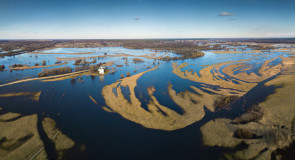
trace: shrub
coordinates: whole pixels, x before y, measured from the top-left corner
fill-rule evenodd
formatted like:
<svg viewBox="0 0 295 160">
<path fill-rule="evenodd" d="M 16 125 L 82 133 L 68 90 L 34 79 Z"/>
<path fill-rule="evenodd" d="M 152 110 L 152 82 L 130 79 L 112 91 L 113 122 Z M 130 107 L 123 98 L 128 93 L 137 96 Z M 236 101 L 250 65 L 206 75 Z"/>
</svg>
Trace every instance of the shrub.
<svg viewBox="0 0 295 160">
<path fill-rule="evenodd" d="M 96 63 L 97 61 L 98 60 L 94 59 L 90 62 L 92 63 Z"/>
<path fill-rule="evenodd" d="M 80 65 L 80 64 L 82 60 L 83 59 L 79 59 L 75 60 L 74 66 L 75 65 Z"/>
<path fill-rule="evenodd" d="M 92 65 L 90 67 L 90 72 L 92 73 L 96 72 L 98 68 L 96 67 L 98 66 Z"/>
<path fill-rule="evenodd" d="M 0 69 L 1 71 L 5 69 L 5 65 L 0 65 Z"/>
<path fill-rule="evenodd" d="M 139 58 L 133 58 L 133 62 L 136 63 L 140 63 L 145 61 Z"/>
<path fill-rule="evenodd" d="M 84 82 L 83 77 L 80 77 L 76 80 L 78 80 L 78 82 Z"/>
<path fill-rule="evenodd" d="M 62 62 L 58 60 L 54 63 L 56 64 L 60 64 Z"/>
<path fill-rule="evenodd" d="M 124 76 L 122 73 L 120 76 L 121 79 L 125 77 Z"/>
<path fill-rule="evenodd" d="M 38 77 L 43 77 L 47 76 L 58 75 L 63 74 L 70 73 L 72 72 L 72 68 L 71 68 L 67 66 L 63 67 L 50 69 L 43 69 L 41 73 L 40 71 L 38 74 Z"/>
<path fill-rule="evenodd" d="M 131 75 L 130 72 L 127 72 L 126 75 L 128 77 Z"/>
<path fill-rule="evenodd" d="M 114 66 L 110 72 L 110 74 L 114 74 L 116 70 Z"/>
<path fill-rule="evenodd" d="M 48 76 L 43 72 L 39 72 L 38 75 L 38 77 L 43 77 Z"/>
<path fill-rule="evenodd" d="M 34 67 L 35 66 L 39 66 L 39 63 L 35 63 Z"/>
<path fill-rule="evenodd" d="M 75 68 L 75 72 L 78 71 L 86 70 L 89 69 L 89 66 L 85 66 L 87 65 L 83 66 L 76 66 Z"/>
<path fill-rule="evenodd" d="M 46 60 L 43 60 L 42 62 L 42 66 L 46 66 Z"/>
<path fill-rule="evenodd" d="M 128 57 L 124 57 L 121 59 L 126 61 L 124 62 L 128 62 Z"/>
<path fill-rule="evenodd" d="M 89 63 L 90 62 L 86 61 L 86 59 L 83 59 L 80 64 L 84 65 L 88 65 Z"/>
<path fill-rule="evenodd" d="M 250 139 L 254 137 L 254 135 L 252 131 L 248 129 L 237 129 L 235 132 L 235 137 L 243 139 Z"/>
<path fill-rule="evenodd" d="M 76 78 L 74 77 L 72 77 L 71 80 L 71 84 L 74 84 L 76 82 Z"/>
<path fill-rule="evenodd" d="M 19 67 L 23 67 L 25 65 L 19 64 L 14 64 L 10 67 L 14 68 Z"/>
<path fill-rule="evenodd" d="M 259 105 L 253 105 L 247 109 L 246 113 L 245 113 L 241 116 L 239 117 L 234 120 L 234 123 L 243 124 L 251 122 L 256 122 L 260 120 L 261 120 L 264 115 L 264 113 L 262 107 Z"/>
<path fill-rule="evenodd" d="M 224 96 L 218 99 L 214 102 L 214 107 L 217 108 L 222 108 L 230 106 L 232 103 L 238 99 L 238 96 Z"/>
<path fill-rule="evenodd" d="M 281 129 L 269 129 L 271 130 L 267 130 L 264 134 L 264 138 L 267 143 L 271 145 L 277 145 L 281 143 L 283 141 L 287 141 L 288 135 L 286 131 Z"/>
</svg>

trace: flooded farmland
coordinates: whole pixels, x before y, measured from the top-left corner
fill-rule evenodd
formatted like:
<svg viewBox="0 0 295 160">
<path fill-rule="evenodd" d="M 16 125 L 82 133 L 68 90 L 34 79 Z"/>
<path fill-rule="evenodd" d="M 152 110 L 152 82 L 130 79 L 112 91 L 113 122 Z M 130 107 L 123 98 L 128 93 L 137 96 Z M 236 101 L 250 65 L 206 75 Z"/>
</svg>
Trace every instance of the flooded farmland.
<svg viewBox="0 0 295 160">
<path fill-rule="evenodd" d="M 295 88 L 294 81 L 294 69 L 295 61 L 293 48 L 289 50 L 275 49 L 261 52 L 242 46 L 243 50 L 233 50 L 219 51 L 214 50 L 202 51 L 206 54 L 202 57 L 191 59 L 182 59 L 165 61 L 158 58 L 163 56 L 176 57 L 180 56 L 170 51 L 156 51 L 148 49 L 129 49 L 122 47 L 77 48 L 58 48 L 36 51 L 8 57 L 0 58 L 0 64 L 5 65 L 6 70 L 0 71 L 0 128 L 5 128 L 0 134 L 0 154 L 6 159 L 26 159 L 88 159 L 237 159 L 268 159 L 272 157 L 276 157 L 288 159 L 290 148 L 294 148 L 295 98 L 292 92 Z M 44 76 L 40 76 L 40 71 L 45 73 L 59 67 L 69 67 L 72 71 L 65 74 Z M 103 66 L 105 73 L 101 74 L 91 72 L 91 68 L 83 68 L 91 64 Z M 11 66 L 15 64 L 23 64 L 20 68 Z M 77 60 L 82 60 L 80 64 L 75 64 Z M 44 59 L 47 65 L 42 65 Z"/>
</svg>

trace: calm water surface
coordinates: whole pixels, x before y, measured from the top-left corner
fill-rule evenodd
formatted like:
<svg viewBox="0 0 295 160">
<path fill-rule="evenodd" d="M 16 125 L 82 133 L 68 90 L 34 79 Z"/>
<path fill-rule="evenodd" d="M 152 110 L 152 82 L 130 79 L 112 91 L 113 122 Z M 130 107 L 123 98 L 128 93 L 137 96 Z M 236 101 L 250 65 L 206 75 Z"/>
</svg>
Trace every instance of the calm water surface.
<svg viewBox="0 0 295 160">
<path fill-rule="evenodd" d="M 73 157 L 67 157 L 71 159 L 179 159 L 217 159 L 226 151 L 217 147 L 207 147 L 202 145 L 202 137 L 200 131 L 200 126 L 216 117 L 233 117 L 241 114 L 242 110 L 237 103 L 231 111 L 223 110 L 217 112 L 213 112 L 206 111 L 206 115 L 202 120 L 184 128 L 172 131 L 164 131 L 145 128 L 140 125 L 123 118 L 117 114 L 104 111 L 102 107 L 106 105 L 101 93 L 103 87 L 113 83 L 120 79 L 120 75 L 129 72 L 133 75 L 136 68 L 137 73 L 147 70 L 147 66 L 153 66 L 153 60 L 142 58 L 146 62 L 136 64 L 132 63 L 132 57 L 129 57 L 129 66 L 126 66 L 122 57 L 107 57 L 98 59 L 96 63 L 103 62 L 114 61 L 115 64 L 124 64 L 114 75 L 109 75 L 92 77 L 88 76 L 83 76 L 84 83 L 74 82 L 69 79 L 51 82 L 32 81 L 3 87 L 0 88 L 0 93 L 31 91 L 42 91 L 39 102 L 33 102 L 20 97 L 0 98 L 0 106 L 6 112 L 10 112 L 19 113 L 23 115 L 39 114 L 50 117 L 56 121 L 59 129 L 76 143 L 85 145 L 85 151 Z M 164 61 L 155 61 L 160 64 L 159 68 L 140 77 L 137 82 L 138 84 L 135 90 L 136 95 L 143 104 L 142 107 L 147 109 L 148 97 L 147 87 L 154 86 L 156 89 L 154 95 L 162 105 L 167 106 L 172 109 L 181 114 L 183 113 L 182 109 L 172 101 L 167 93 L 169 84 L 173 84 L 173 89 L 178 92 L 188 90 L 190 86 L 200 87 L 200 83 L 195 82 L 183 79 L 172 73 L 172 62 L 177 62 L 180 64 L 186 62 L 190 65 L 182 69 L 197 72 L 206 66 L 229 61 L 238 61 L 244 59 L 248 59 L 247 64 L 255 66 L 248 71 L 256 73 L 264 61 L 272 59 L 281 55 L 288 56 L 281 52 L 268 53 L 217 54 L 206 52 L 206 55 L 200 58 L 166 62 Z M 68 48 L 61 48 L 44 51 L 41 51 L 45 53 L 64 53 L 93 52 L 95 53 L 82 55 L 72 54 L 39 54 L 37 58 L 35 54 L 23 54 L 12 57 L 7 57 L 0 59 L 0 64 L 4 64 L 7 69 L 9 65 L 16 64 L 27 64 L 31 66 L 37 63 L 41 63 L 43 59 L 47 60 L 47 65 L 55 64 L 55 57 L 86 57 L 98 55 L 108 54 L 123 53 L 135 55 L 143 55 L 153 53 L 151 50 L 137 50 L 127 49 L 120 47 L 105 47 L 103 48 L 82 48 L 78 49 Z M 0 72 L 0 80 L 3 84 L 9 81 L 38 74 L 43 68 L 9 72 L 9 71 Z M 269 65 L 275 65 L 282 60 L 278 58 Z M 90 100 L 89 96 L 91 96 L 98 102 L 98 106 Z M 66 66 L 74 67 L 74 61 L 70 61 Z M 122 92 L 128 97 L 129 91 L 127 89 Z M 251 99 L 248 104 L 255 103 L 256 99 Z M 178 56 L 172 53 L 168 54 Z"/>
</svg>

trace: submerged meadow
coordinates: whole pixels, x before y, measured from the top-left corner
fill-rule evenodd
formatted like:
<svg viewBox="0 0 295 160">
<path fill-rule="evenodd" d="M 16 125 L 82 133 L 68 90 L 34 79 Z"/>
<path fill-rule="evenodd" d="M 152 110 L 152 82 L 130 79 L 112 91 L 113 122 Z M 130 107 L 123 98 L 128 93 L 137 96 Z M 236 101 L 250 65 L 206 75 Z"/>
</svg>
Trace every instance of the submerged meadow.
<svg viewBox="0 0 295 160">
<path fill-rule="evenodd" d="M 226 44 L 219 49 L 214 42 L 209 48 L 202 50 L 203 56 L 198 52 L 188 55 L 201 57 L 188 58 L 180 54 L 185 50 L 166 50 L 162 47 L 146 49 L 140 49 L 131 45 L 122 47 L 49 48 L 2 58 L 0 62 L 5 68 L 0 73 L 0 128 L 5 129 L 0 134 L 0 155 L 6 159 L 42 159 L 46 158 L 53 159 L 151 159 L 155 158 L 196 159 L 270 159 L 274 157 L 278 159 L 287 159 L 294 145 L 295 136 L 294 123 L 295 116 L 294 77 L 295 62 L 294 53 L 295 49 L 290 47 L 252 48 L 246 45 L 238 45 Z M 99 74 L 97 70 L 101 66 L 105 67 L 105 74 Z"/>
</svg>

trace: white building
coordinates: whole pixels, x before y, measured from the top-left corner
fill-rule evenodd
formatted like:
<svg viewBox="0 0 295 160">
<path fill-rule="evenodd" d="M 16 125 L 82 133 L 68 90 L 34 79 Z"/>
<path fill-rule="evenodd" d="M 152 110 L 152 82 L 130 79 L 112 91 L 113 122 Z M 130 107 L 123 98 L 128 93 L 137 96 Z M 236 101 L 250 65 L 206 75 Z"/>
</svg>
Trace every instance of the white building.
<svg viewBox="0 0 295 160">
<path fill-rule="evenodd" d="M 104 74 L 104 72 L 105 68 L 101 66 L 101 68 L 100 66 L 98 70 L 99 74 Z"/>
</svg>

